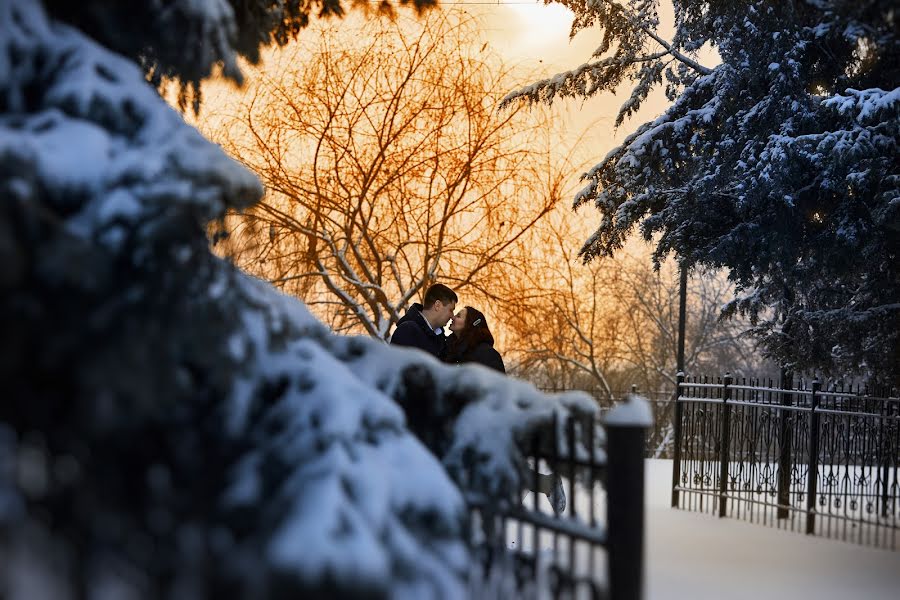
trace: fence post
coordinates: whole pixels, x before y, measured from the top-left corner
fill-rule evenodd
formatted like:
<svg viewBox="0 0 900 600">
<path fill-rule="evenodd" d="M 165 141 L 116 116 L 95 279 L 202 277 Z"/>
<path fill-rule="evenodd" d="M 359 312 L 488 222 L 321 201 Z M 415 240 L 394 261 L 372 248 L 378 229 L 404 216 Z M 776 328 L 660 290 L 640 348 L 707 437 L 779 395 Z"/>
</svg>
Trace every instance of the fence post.
<svg viewBox="0 0 900 600">
<path fill-rule="evenodd" d="M 730 373 L 726 373 L 723 381 L 722 400 L 723 400 L 721 430 L 720 433 L 720 466 L 719 489 L 719 517 L 725 517 L 727 505 L 727 490 L 728 468 L 730 449 L 730 419 L 731 407 L 728 401 L 730 398 L 730 387 L 732 380 Z"/>
<path fill-rule="evenodd" d="M 681 389 L 685 379 L 684 373 L 679 371 L 677 375 L 676 386 L 673 399 L 674 405 L 674 414 L 673 418 L 674 434 L 673 470 L 672 475 L 671 507 L 678 508 L 679 502 L 679 490 L 677 489 L 680 484 L 681 472 L 681 458 L 683 405 L 679 400 L 681 393 Z"/>
<path fill-rule="evenodd" d="M 881 392 L 876 395 L 883 397 L 881 404 L 879 422 L 878 453 L 881 470 L 880 476 L 881 482 L 881 516 L 885 519 L 888 515 L 889 487 L 890 468 L 889 468 L 891 452 L 890 451 L 890 441 L 888 435 L 886 435 L 886 423 L 890 416 L 890 405 L 884 398 L 891 397 L 890 388 L 885 387 Z"/>
<path fill-rule="evenodd" d="M 821 385 L 817 377 L 812 383 L 811 407 L 809 423 L 809 454 L 807 484 L 807 501 L 806 534 L 813 534 L 815 529 L 815 504 L 817 492 L 818 459 L 819 447 L 819 433 L 818 392 Z"/>
<path fill-rule="evenodd" d="M 780 448 L 777 501 L 778 505 L 777 512 L 777 519 L 784 519 L 789 517 L 790 492 L 792 463 L 791 459 L 792 431 L 790 426 L 793 419 L 792 412 L 783 408 L 780 412 L 780 427 L 779 444 Z M 792 400 L 792 394 L 785 390 L 793 390 L 793 373 L 782 367 L 780 375 L 781 400 L 780 404 L 784 407 L 790 407 Z"/>
<path fill-rule="evenodd" d="M 650 409 L 644 401 L 633 397 L 627 404 L 621 405 L 608 414 L 604 424 L 607 435 L 607 469 L 606 478 L 607 500 L 607 553 L 611 600 L 637 600 L 642 597 L 643 577 L 644 503 L 644 443 L 646 430 L 652 422 Z M 634 411 L 628 412 L 633 403 L 641 403 L 644 414 L 635 419 Z"/>
</svg>

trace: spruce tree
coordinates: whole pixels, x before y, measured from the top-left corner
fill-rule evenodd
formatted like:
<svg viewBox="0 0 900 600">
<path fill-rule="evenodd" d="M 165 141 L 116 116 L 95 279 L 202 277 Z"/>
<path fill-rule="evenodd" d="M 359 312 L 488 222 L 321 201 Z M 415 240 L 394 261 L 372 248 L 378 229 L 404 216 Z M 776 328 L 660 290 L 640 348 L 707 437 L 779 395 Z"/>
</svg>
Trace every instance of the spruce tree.
<svg viewBox="0 0 900 600">
<path fill-rule="evenodd" d="M 857 374 L 884 381 L 900 379 L 900 87 L 900 12 L 896 3 L 876 0 L 802 0 L 782 2 L 763 0 L 674 0 L 675 32 L 668 40 L 659 34 L 658 0 L 558 0 L 576 14 L 572 33 L 593 25 L 602 28 L 602 41 L 588 63 L 510 94 L 505 101 L 550 102 L 556 98 L 589 96 L 628 83 L 633 91 L 619 111 L 617 125 L 635 113 L 652 89 L 663 86 L 672 105 L 658 118 L 641 125 L 585 175 L 586 185 L 575 197 L 575 207 L 593 203 L 600 212 L 600 225 L 581 250 L 584 259 L 614 253 L 634 229 L 655 243 L 655 260 L 674 254 L 685 266 L 702 265 L 725 268 L 740 292 L 724 313 L 747 312 L 767 354 L 794 370 L 823 371 L 831 375 Z M 698 58 L 703 48 L 717 52 L 719 63 L 703 65 Z"/>
</svg>

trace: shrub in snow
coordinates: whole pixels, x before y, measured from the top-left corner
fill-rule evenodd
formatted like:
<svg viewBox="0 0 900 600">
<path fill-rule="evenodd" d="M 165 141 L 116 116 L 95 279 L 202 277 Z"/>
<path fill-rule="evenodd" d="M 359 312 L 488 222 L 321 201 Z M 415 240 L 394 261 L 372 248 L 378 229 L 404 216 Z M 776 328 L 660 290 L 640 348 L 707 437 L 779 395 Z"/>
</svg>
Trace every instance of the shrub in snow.
<svg viewBox="0 0 900 600">
<path fill-rule="evenodd" d="M 150 597 L 459 597 L 464 593 L 469 557 L 464 537 L 465 507 L 461 491 L 512 499 L 524 463 L 517 449 L 554 414 L 591 416 L 594 406 L 580 394 L 549 400 L 529 386 L 479 369 L 447 367 L 417 353 L 388 347 L 375 340 L 334 336 L 301 305 L 210 254 L 205 233 L 209 221 L 260 199 L 258 180 L 204 139 L 162 101 L 135 64 L 99 45 L 81 30 L 50 17 L 37 1 L 0 0 L 0 360 L 0 374 L 7 386 L 0 417 L 0 589 L 7 598 Z M 229 4 L 175 2 L 171 4 L 226 25 L 211 54 L 192 48 L 207 61 L 219 60 L 235 32 Z M 85 30 L 113 36 L 103 43 L 116 48 L 115 10 L 102 14 L 103 2 L 93 2 Z M 152 38 L 157 22 L 147 28 L 147 46 L 164 58 L 181 39 Z"/>
</svg>

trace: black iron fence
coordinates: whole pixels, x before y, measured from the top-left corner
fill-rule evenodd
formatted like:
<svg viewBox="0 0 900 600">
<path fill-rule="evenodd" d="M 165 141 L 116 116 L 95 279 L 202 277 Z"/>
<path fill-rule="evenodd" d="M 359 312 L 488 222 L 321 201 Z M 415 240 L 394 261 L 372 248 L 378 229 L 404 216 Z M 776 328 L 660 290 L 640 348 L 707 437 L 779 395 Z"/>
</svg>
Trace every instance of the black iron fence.
<svg viewBox="0 0 900 600">
<path fill-rule="evenodd" d="M 722 378 L 680 378 L 674 413 L 673 507 L 734 517 L 795 531 L 896 550 L 900 548 L 900 488 L 897 469 L 900 462 L 900 398 L 895 390 L 833 385 L 824 390 L 818 381 L 807 382 L 737 381 L 726 375 Z"/>
<path fill-rule="evenodd" d="M 638 599 L 642 596 L 644 506 L 643 451 L 645 427 L 607 423 L 601 429 L 599 421 L 571 419 L 555 422 L 550 430 L 531 439 L 527 464 L 523 465 L 517 493 L 513 501 L 472 497 L 468 499 L 472 517 L 472 543 L 484 567 L 482 578 L 489 581 L 487 597 L 520 598 L 528 597 Z M 560 490 L 564 499 L 564 508 L 560 502 Z"/>
</svg>

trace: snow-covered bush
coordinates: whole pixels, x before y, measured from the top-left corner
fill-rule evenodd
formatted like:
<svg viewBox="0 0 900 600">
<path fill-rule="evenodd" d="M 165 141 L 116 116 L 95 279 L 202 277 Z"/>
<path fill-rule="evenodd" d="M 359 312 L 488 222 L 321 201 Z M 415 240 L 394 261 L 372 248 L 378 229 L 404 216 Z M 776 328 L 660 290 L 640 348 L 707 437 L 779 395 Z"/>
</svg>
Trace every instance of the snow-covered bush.
<svg viewBox="0 0 900 600">
<path fill-rule="evenodd" d="M 546 398 L 529 386 L 477 368 L 451 368 L 412 351 L 390 348 L 375 340 L 334 336 L 301 305 L 210 254 L 206 234 L 208 222 L 257 201 L 263 192 L 254 177 L 204 139 L 161 99 L 137 65 L 101 46 L 79 29 L 48 16 L 38 1 L 0 0 L 0 375 L 6 387 L 0 411 L 0 592 L 6 598 L 131 597 L 461 597 L 469 564 L 462 491 L 510 496 L 523 463 L 516 447 L 555 413 L 591 415 L 594 407 L 583 395 Z M 229 12 L 225 2 L 175 2 L 174 6 L 209 6 Z"/>
</svg>

